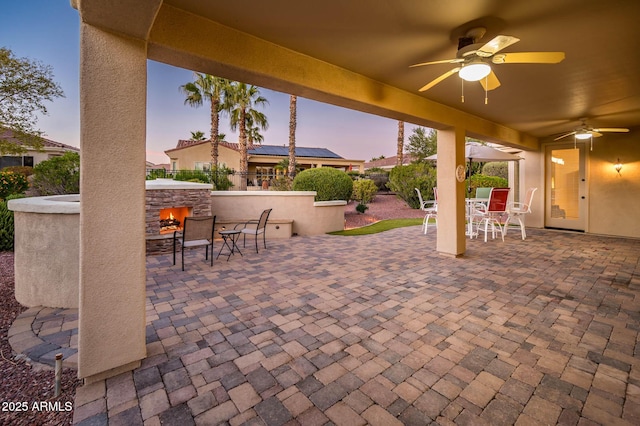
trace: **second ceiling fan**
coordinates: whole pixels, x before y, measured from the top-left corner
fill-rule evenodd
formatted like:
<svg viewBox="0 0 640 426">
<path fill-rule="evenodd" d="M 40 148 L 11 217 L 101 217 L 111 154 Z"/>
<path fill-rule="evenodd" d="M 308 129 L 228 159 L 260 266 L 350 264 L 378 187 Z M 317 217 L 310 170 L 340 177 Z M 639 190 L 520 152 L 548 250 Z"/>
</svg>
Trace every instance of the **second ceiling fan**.
<svg viewBox="0 0 640 426">
<path fill-rule="evenodd" d="M 503 49 L 520 41 L 517 37 L 498 35 L 485 44 L 477 43 L 477 40 L 481 39 L 485 32 L 485 28 L 474 28 L 466 32 L 466 36 L 459 38 L 457 58 L 415 64 L 410 67 L 418 67 L 428 65 L 449 63 L 458 65 L 457 66 L 436 78 L 422 87 L 419 91 L 426 91 L 457 72 L 461 78 L 467 81 L 479 81 L 486 91 L 495 89 L 501 85 L 490 64 L 527 63 L 550 64 L 561 62 L 565 57 L 565 52 L 528 52 L 498 53 Z"/>
</svg>

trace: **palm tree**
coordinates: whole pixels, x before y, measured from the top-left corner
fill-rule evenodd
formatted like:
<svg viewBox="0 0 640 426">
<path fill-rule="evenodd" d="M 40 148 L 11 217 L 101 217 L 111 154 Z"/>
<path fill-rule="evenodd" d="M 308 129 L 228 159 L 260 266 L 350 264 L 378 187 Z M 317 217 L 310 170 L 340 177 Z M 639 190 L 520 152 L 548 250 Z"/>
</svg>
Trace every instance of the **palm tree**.
<svg viewBox="0 0 640 426">
<path fill-rule="evenodd" d="M 288 169 L 288 174 L 290 178 L 294 177 L 296 173 L 295 143 L 295 136 L 297 121 L 297 95 L 290 95 L 290 112 L 289 135 L 289 146 Z"/>
<path fill-rule="evenodd" d="M 248 173 L 248 161 L 247 157 L 248 141 L 253 142 L 259 139 L 262 140 L 262 136 L 257 132 L 257 129 L 267 130 L 268 126 L 267 118 L 264 114 L 254 109 L 254 107 L 268 104 L 267 99 L 261 96 L 258 87 L 242 83 L 236 82 L 231 84 L 225 94 L 225 109 L 229 111 L 230 117 L 230 126 L 233 131 L 239 129 L 240 169 L 240 173 L 242 177 L 240 185 L 240 190 L 246 190 L 246 177 Z"/>
<path fill-rule="evenodd" d="M 195 81 L 180 86 L 180 90 L 186 95 L 185 103 L 195 107 L 201 107 L 207 100 L 211 105 L 211 156 L 212 170 L 216 170 L 218 163 L 218 144 L 220 140 L 218 131 L 219 129 L 219 114 L 224 111 L 224 104 L 223 100 L 226 89 L 230 84 L 229 80 L 205 74 L 195 73 Z"/>
<path fill-rule="evenodd" d="M 404 122 L 402 121 L 398 121 L 398 125 L 397 148 L 397 159 L 396 166 L 402 166 L 403 164 L 403 159 L 404 137 Z"/>
<path fill-rule="evenodd" d="M 189 140 L 196 141 L 202 141 L 206 140 L 204 132 L 200 131 L 191 131 L 191 139 Z"/>
</svg>

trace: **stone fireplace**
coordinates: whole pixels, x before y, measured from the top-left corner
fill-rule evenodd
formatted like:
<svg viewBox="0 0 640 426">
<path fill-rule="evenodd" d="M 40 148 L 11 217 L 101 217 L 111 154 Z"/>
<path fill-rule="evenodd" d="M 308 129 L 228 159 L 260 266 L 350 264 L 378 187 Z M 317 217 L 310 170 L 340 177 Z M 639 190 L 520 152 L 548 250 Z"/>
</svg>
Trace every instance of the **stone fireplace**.
<svg viewBox="0 0 640 426">
<path fill-rule="evenodd" d="M 168 179 L 158 179 L 146 182 L 146 254 L 154 254 L 173 253 L 173 232 L 182 229 L 186 216 L 211 216 L 211 195 L 212 185 L 199 183 L 175 181 Z"/>
</svg>

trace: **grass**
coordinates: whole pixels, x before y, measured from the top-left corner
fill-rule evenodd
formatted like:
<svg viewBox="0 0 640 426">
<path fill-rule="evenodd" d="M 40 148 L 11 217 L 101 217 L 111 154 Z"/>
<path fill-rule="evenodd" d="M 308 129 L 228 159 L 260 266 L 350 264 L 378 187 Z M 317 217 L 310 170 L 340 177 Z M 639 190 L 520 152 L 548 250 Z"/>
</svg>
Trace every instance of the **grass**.
<svg viewBox="0 0 640 426">
<path fill-rule="evenodd" d="M 386 231 L 391 229 L 410 226 L 422 225 L 423 219 L 421 218 L 412 218 L 410 219 L 395 219 L 383 220 L 367 226 L 342 231 L 330 232 L 331 235 L 353 236 L 373 234 Z"/>
</svg>

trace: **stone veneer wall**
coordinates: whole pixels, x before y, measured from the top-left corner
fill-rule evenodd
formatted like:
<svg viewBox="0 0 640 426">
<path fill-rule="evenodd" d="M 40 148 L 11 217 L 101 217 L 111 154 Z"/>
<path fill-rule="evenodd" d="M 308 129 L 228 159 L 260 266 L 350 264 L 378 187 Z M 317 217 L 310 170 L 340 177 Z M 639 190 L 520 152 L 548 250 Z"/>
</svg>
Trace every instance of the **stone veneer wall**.
<svg viewBox="0 0 640 426">
<path fill-rule="evenodd" d="M 161 209 L 181 207 L 188 207 L 192 209 L 192 216 L 211 216 L 211 185 L 159 179 L 155 181 L 148 181 L 146 191 L 146 254 L 154 254 L 173 253 L 173 233 L 160 235 L 160 227 L 159 218 Z"/>
</svg>

